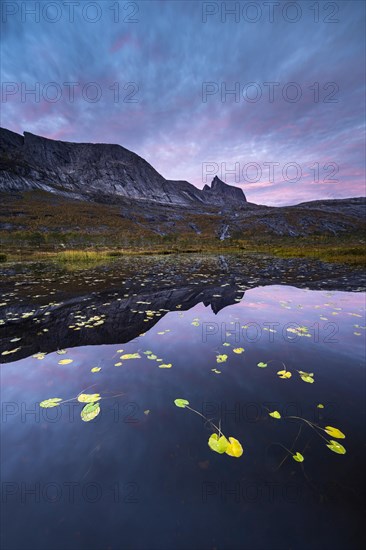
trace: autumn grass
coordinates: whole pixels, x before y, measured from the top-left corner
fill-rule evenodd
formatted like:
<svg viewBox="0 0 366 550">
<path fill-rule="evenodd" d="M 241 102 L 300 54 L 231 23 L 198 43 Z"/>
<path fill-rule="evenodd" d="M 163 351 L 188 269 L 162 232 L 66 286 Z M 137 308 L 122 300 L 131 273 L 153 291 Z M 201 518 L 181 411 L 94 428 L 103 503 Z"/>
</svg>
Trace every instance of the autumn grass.
<svg viewBox="0 0 366 550">
<path fill-rule="evenodd" d="M 33 249 L 29 247 L 21 249 L 9 249 L 0 254 L 0 261 L 55 260 L 67 264 L 77 263 L 81 265 L 94 262 L 108 261 L 129 256 L 139 256 L 185 254 L 233 254 L 244 255 L 261 254 L 288 259 L 295 258 L 304 258 L 315 259 L 331 263 L 345 264 L 356 267 L 366 267 L 365 242 L 352 238 L 340 238 L 332 237 L 327 240 L 323 239 L 297 238 L 273 238 L 267 241 L 253 238 L 220 242 L 212 240 L 199 240 L 191 244 L 187 238 L 168 246 L 162 244 L 159 246 L 147 240 L 144 245 L 131 243 L 128 247 L 98 248 L 88 242 L 88 247 L 75 249 L 57 250 L 47 247 L 47 249 Z"/>
<path fill-rule="evenodd" d="M 287 245 L 276 247 L 271 250 L 272 255 L 283 258 L 304 258 L 317 259 L 325 262 L 345 264 L 356 266 L 366 266 L 366 262 L 365 243 L 357 243 L 350 245 L 320 245 L 316 247 L 303 244 L 300 246 L 295 244 L 291 246 Z"/>
<path fill-rule="evenodd" d="M 108 258 L 108 254 L 104 251 L 82 250 L 65 250 L 56 253 L 54 257 L 60 261 L 67 262 L 96 261 Z"/>
</svg>

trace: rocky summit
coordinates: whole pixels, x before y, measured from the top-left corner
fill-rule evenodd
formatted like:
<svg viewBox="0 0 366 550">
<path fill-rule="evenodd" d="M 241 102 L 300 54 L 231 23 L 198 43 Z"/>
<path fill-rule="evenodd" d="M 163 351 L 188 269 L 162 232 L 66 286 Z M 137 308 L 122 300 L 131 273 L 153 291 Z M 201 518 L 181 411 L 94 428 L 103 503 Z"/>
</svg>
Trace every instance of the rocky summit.
<svg viewBox="0 0 366 550">
<path fill-rule="evenodd" d="M 0 129 L 0 191 L 10 191 L 41 190 L 66 195 L 73 198 L 98 202 L 112 202 L 120 197 L 164 204 L 192 206 L 198 205 L 227 206 L 246 203 L 246 197 L 241 189 L 224 183 L 219 178 L 215 177 L 210 187 L 206 185 L 202 191 L 186 181 L 167 180 L 160 174 L 143 158 L 119 145 L 104 144 L 74 143 L 52 140 L 26 132 L 22 136 L 6 129 Z"/>
</svg>

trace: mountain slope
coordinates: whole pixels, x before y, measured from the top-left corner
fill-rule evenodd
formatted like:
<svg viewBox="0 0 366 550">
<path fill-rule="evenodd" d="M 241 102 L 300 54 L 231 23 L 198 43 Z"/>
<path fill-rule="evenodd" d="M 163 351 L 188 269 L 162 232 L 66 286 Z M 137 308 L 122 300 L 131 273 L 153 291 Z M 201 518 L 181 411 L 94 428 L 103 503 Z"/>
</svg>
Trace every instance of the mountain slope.
<svg viewBox="0 0 366 550">
<path fill-rule="evenodd" d="M 117 200 L 121 197 L 150 201 L 162 204 L 224 206 L 245 203 L 246 199 L 242 190 L 226 184 L 217 178 L 213 180 L 212 189 L 207 186 L 201 191 L 188 182 L 175 182 L 164 178 L 143 158 L 119 145 L 72 143 L 52 140 L 25 132 L 24 137 L 2 128 L 0 132 L 0 191 L 29 190 L 37 189 L 67 195 L 74 198 L 101 202 Z"/>
</svg>

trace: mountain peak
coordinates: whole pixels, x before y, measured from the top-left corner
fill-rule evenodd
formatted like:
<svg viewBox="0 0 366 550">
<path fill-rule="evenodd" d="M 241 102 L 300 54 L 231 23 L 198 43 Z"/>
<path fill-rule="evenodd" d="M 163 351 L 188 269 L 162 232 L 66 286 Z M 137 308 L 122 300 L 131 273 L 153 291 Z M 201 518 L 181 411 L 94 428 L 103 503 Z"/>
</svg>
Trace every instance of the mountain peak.
<svg viewBox="0 0 366 550">
<path fill-rule="evenodd" d="M 211 183 L 211 187 L 205 185 L 202 191 L 207 197 L 210 197 L 210 200 L 214 200 L 218 203 L 225 205 L 233 205 L 233 203 L 237 204 L 248 202 L 243 191 L 241 188 L 230 185 L 221 180 L 218 176 L 215 176 Z"/>
<path fill-rule="evenodd" d="M 212 181 L 211 184 L 211 188 L 224 188 L 227 184 L 221 180 L 221 179 L 217 177 L 219 176 L 215 176 Z"/>
</svg>

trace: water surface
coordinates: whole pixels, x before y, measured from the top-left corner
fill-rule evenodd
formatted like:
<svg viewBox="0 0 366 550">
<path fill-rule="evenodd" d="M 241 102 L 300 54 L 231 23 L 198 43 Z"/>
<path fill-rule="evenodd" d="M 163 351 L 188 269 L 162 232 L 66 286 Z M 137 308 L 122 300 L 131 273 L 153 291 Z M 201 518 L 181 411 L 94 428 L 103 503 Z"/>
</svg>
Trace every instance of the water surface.
<svg viewBox="0 0 366 550">
<path fill-rule="evenodd" d="M 4 266 L 1 305 L 2 493 L 2 541 L 5 549 L 183 549 L 362 548 L 362 506 L 365 418 L 364 414 L 365 298 L 359 273 L 314 262 L 211 256 L 136 258 L 82 269 L 50 264 Z M 214 453 L 206 444 L 213 428 L 189 410 L 175 407 L 175 398 L 185 398 L 196 409 L 242 443 L 244 452 L 240 459 Z M 321 427 L 337 426 L 347 437 L 339 441 L 346 449 L 346 455 L 335 454 L 309 425 L 289 416 L 301 417 Z M 99 416 L 85 423 L 80 416 L 83 405 L 74 398 L 83 391 L 101 395 Z M 39 408 L 39 402 L 55 396 L 67 401 L 52 409 Z M 304 383 L 298 371 L 313 373 L 314 383 Z M 296 463 L 284 447 L 304 456 L 304 463 Z M 277 373 L 286 368 L 292 378 L 282 380 Z M 137 359 L 120 359 L 125 354 L 139 354 Z M 279 421 L 268 414 L 275 410 L 281 414 Z M 218 356 L 228 356 L 218 364 Z"/>
</svg>

